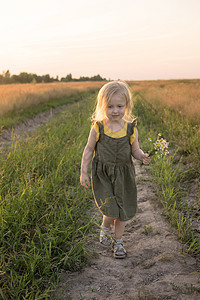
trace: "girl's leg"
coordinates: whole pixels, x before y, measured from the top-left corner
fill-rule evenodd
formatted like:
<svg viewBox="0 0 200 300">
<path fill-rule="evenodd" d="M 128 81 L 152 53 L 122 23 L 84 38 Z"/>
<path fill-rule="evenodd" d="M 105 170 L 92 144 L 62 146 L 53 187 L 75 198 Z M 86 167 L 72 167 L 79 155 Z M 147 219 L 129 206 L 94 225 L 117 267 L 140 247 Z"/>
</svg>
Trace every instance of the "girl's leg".
<svg viewBox="0 0 200 300">
<path fill-rule="evenodd" d="M 124 231 L 126 223 L 126 222 L 119 221 L 121 220 L 118 218 L 117 219 L 116 218 L 114 222 L 115 232 L 115 237 L 118 241 L 118 239 L 122 239 L 122 238 Z"/>
<path fill-rule="evenodd" d="M 111 225 L 113 224 L 114 218 L 112 217 L 110 217 L 103 215 L 103 223 L 102 224 L 106 227 L 110 229 Z"/>
<path fill-rule="evenodd" d="M 123 222 L 118 218 L 114 220 L 115 232 L 115 240 L 113 244 L 114 257 L 117 258 L 125 258 L 127 254 L 126 255 L 126 251 L 123 246 L 122 239 L 122 238 L 124 231 L 126 223 L 127 222 Z"/>
<path fill-rule="evenodd" d="M 110 232 L 111 226 L 113 223 L 114 218 L 105 216 L 104 214 L 103 217 L 103 221 L 101 226 L 100 237 L 100 243 L 105 246 L 109 246 L 111 245 L 111 241 Z"/>
</svg>

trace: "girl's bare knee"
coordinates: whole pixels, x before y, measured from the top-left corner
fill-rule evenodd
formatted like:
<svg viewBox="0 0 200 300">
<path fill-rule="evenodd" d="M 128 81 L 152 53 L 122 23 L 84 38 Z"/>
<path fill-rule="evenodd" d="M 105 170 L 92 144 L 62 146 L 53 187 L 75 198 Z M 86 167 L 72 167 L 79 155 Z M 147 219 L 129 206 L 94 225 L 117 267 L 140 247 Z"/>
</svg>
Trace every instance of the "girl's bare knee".
<svg viewBox="0 0 200 300">
<path fill-rule="evenodd" d="M 103 215 L 103 222 L 104 226 L 109 227 L 111 226 L 114 220 L 114 218 L 112 217 L 110 217 Z"/>
</svg>

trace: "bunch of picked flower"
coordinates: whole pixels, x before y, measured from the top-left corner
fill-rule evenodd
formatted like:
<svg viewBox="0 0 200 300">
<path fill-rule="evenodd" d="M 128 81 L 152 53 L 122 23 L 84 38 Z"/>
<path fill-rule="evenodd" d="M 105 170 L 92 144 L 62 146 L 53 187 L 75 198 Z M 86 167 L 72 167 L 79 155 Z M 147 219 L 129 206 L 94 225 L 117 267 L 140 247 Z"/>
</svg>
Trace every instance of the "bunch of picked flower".
<svg viewBox="0 0 200 300">
<path fill-rule="evenodd" d="M 159 158 L 160 158 L 168 154 L 169 154 L 168 148 L 168 144 L 169 144 L 166 140 L 161 137 L 162 135 L 159 133 L 156 141 L 154 143 L 151 138 L 148 138 L 148 139 L 152 144 L 152 150 L 150 150 L 148 154 L 150 155 L 148 156 L 152 156 L 155 155 Z"/>
</svg>

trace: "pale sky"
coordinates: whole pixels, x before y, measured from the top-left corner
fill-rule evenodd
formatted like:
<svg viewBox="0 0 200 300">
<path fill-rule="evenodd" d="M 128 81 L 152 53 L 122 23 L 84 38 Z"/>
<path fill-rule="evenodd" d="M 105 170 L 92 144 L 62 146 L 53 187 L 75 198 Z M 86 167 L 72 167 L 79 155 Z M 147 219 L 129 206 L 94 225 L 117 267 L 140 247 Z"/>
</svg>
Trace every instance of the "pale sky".
<svg viewBox="0 0 200 300">
<path fill-rule="evenodd" d="M 98 74 L 109 79 L 133 80 L 187 78 L 200 78 L 200 0 L 92 0 L 35 0 L 31 1 L 23 0 L 0 0 L 0 73 L 9 69 L 12 75 L 22 72 L 35 73 L 39 75 L 49 74 L 50 76 L 62 78 L 71 72 L 74 79 L 83 76 L 92 76 Z"/>
</svg>

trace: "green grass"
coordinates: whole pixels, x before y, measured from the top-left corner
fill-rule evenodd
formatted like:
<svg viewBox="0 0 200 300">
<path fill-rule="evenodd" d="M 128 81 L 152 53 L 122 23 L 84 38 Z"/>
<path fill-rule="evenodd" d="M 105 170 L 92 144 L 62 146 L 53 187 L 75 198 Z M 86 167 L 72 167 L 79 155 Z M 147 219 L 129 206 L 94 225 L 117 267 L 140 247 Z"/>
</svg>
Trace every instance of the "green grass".
<svg viewBox="0 0 200 300">
<path fill-rule="evenodd" d="M 24 142 L 13 143 L 12 148 L 4 151 L 0 157 L 0 251 L 1 255 L 0 266 L 0 294 L 3 299 L 47 299 L 57 284 L 59 273 L 64 269 L 73 271 L 81 268 L 87 261 L 88 255 L 85 249 L 85 241 L 93 223 L 90 216 L 90 209 L 93 202 L 92 190 L 87 191 L 80 187 L 79 174 L 82 153 L 86 143 L 91 124 L 89 120 L 95 99 L 95 95 L 91 94 L 79 102 L 69 107 L 58 116 L 42 127 Z M 190 123 L 177 114 L 167 109 L 163 110 L 156 109 L 144 100 L 143 95 L 138 93 L 135 97 L 134 114 L 138 116 L 138 126 L 140 141 L 143 149 L 148 152 L 149 148 L 148 137 L 156 138 L 159 131 L 170 143 L 170 155 L 163 159 L 153 159 L 151 164 L 154 179 L 158 187 L 159 200 L 162 204 L 164 213 L 172 225 L 176 227 L 178 237 L 186 246 L 187 251 L 194 255 L 199 255 L 200 244 L 199 237 L 192 227 L 192 219 L 189 213 L 190 208 L 184 200 L 185 194 L 183 190 L 184 184 L 191 185 L 193 180 L 197 179 L 199 175 L 199 143 L 196 125 Z M 150 228 L 146 228 L 146 233 L 150 233 Z"/>
<path fill-rule="evenodd" d="M 161 133 L 165 139 L 169 142 L 169 155 L 160 159 L 154 157 L 151 164 L 152 168 L 152 174 L 158 188 L 158 198 L 163 207 L 163 212 L 168 219 L 171 225 L 175 227 L 178 239 L 183 243 L 184 250 L 193 255 L 200 256 L 200 235 L 193 229 L 192 225 L 195 218 L 200 220 L 200 199 L 198 195 L 193 200 L 195 204 L 194 208 L 187 203 L 187 194 L 185 190 L 189 191 L 192 187 L 196 179 L 198 180 L 200 173 L 200 149 L 199 126 L 193 123 L 170 109 L 161 107 L 155 107 L 146 101 L 142 93 L 138 92 L 134 95 L 135 100 L 134 113 L 138 118 L 138 129 L 142 147 L 145 151 L 149 150 L 149 145 L 148 138 L 156 139 L 158 133 Z"/>
<path fill-rule="evenodd" d="M 45 299 L 50 293 L 57 281 L 58 272 L 62 269 L 75 270 L 80 268 L 87 260 L 87 254 L 84 248 L 86 235 L 91 225 L 91 221 L 88 212 L 93 201 L 92 194 L 80 187 L 79 178 L 79 172 L 82 153 L 85 145 L 89 130 L 88 109 L 87 103 L 95 100 L 93 95 L 91 99 L 86 99 L 70 107 L 58 117 L 52 120 L 24 142 L 13 145 L 11 150 L 1 154 L 0 163 L 0 249 L 1 256 L 0 265 L 0 294 L 3 299 Z"/>
</svg>

